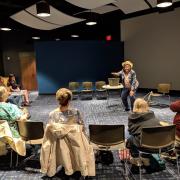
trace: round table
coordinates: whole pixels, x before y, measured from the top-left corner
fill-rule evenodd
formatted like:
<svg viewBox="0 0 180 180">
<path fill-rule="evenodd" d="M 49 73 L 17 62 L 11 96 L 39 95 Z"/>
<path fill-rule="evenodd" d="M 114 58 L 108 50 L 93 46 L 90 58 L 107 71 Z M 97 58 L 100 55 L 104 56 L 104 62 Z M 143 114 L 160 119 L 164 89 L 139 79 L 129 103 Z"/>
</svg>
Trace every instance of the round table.
<svg viewBox="0 0 180 180">
<path fill-rule="evenodd" d="M 107 90 L 107 101 L 108 107 L 110 107 L 109 102 L 109 96 L 110 98 L 109 94 L 110 95 L 109 91 L 112 90 L 119 90 L 123 88 L 124 86 L 121 84 L 120 84 L 117 86 L 104 85 L 101 87 Z M 124 109 L 124 108 L 121 97 L 120 98 L 120 103 L 122 108 Z M 113 104 L 113 106 L 114 106 L 114 105 Z"/>
</svg>

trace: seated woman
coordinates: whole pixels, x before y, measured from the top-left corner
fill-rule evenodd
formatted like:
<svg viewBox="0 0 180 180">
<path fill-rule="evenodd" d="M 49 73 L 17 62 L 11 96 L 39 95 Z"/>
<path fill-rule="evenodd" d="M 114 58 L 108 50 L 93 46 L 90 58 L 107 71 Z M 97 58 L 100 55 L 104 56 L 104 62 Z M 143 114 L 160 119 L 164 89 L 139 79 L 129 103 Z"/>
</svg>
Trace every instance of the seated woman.
<svg viewBox="0 0 180 180">
<path fill-rule="evenodd" d="M 77 109 L 70 107 L 70 102 L 72 98 L 72 93 L 69 89 L 61 88 L 56 93 L 56 98 L 58 101 L 60 106 L 54 110 L 49 114 L 49 120 L 45 130 L 41 151 L 40 159 L 41 165 L 41 172 L 51 177 L 54 176 L 58 167 L 64 167 L 65 173 L 67 175 L 72 175 L 76 171 L 80 171 L 82 176 L 95 176 L 95 165 L 94 154 L 93 149 L 88 140 L 84 132 L 84 128 L 84 124 L 79 111 Z M 82 124 L 83 126 L 78 126 Z"/>
<path fill-rule="evenodd" d="M 49 118 L 49 124 L 54 123 L 61 123 L 74 124 L 72 123 L 84 124 L 81 116 L 79 110 L 75 109 L 71 107 L 70 106 L 70 102 L 72 98 L 72 92 L 69 90 L 65 88 L 60 88 L 56 93 L 56 98 L 59 102 L 60 106 L 51 112 L 50 111 Z"/>
<path fill-rule="evenodd" d="M 134 103 L 133 112 L 131 113 L 130 114 L 128 118 L 128 129 L 130 136 L 127 140 L 126 145 L 126 146 L 130 151 L 131 156 L 136 159 L 139 155 L 137 150 L 140 145 L 140 139 L 141 129 L 144 127 L 160 126 L 160 120 L 156 118 L 154 112 L 149 110 L 149 108 L 148 104 L 144 99 L 138 98 L 137 98 Z M 132 166 L 132 172 L 133 170 L 135 174 L 139 169 L 139 168 L 135 166 Z M 136 164 L 136 162 L 133 163 Z"/>
<path fill-rule="evenodd" d="M 0 120 L 6 120 L 8 123 L 10 127 L 13 137 L 19 138 L 19 135 L 17 127 L 16 120 L 26 120 L 28 116 L 28 114 L 24 114 L 16 105 L 10 103 L 6 103 L 8 96 L 8 92 L 6 88 L 2 86 L 0 86 Z"/>
<path fill-rule="evenodd" d="M 14 74 L 9 74 L 9 77 L 7 85 L 10 89 L 10 90 L 12 93 L 13 95 L 13 92 L 16 93 L 14 92 L 22 94 L 24 98 L 24 104 L 22 105 L 27 106 L 29 106 L 29 98 L 28 91 L 26 90 L 20 90 L 19 86 L 18 85 L 16 82 L 16 80 Z"/>
<path fill-rule="evenodd" d="M 10 89 L 7 87 L 6 86 L 2 77 L 1 75 L 0 78 L 0 86 L 2 86 L 6 87 L 7 90 L 9 95 L 7 99 L 7 102 L 9 102 L 16 105 L 21 108 L 22 100 L 21 95 L 13 95 L 11 91 L 10 93 Z"/>
<path fill-rule="evenodd" d="M 176 101 L 171 103 L 170 105 L 170 109 L 174 112 L 176 112 L 176 114 L 174 118 L 173 123 L 174 124 L 176 125 L 176 146 L 178 150 L 179 155 L 180 153 L 180 100 L 178 100 Z"/>
</svg>

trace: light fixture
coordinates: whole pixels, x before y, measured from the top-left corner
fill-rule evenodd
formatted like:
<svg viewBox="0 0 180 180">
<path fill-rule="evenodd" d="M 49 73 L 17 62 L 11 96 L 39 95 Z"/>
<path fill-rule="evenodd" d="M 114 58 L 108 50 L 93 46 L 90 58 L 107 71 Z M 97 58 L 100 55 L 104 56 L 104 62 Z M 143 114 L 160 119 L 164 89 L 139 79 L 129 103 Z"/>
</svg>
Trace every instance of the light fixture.
<svg viewBox="0 0 180 180">
<path fill-rule="evenodd" d="M 96 25 L 98 23 L 94 21 L 88 21 L 90 22 L 86 22 L 86 25 L 93 26 L 91 25 Z"/>
<path fill-rule="evenodd" d="M 78 35 L 75 34 L 71 35 L 71 37 L 76 38 L 80 36 Z"/>
<path fill-rule="evenodd" d="M 42 17 L 46 17 L 50 16 L 50 8 L 48 3 L 44 0 L 37 2 L 36 5 L 37 12 L 37 16 Z"/>
<path fill-rule="evenodd" d="M 11 28 L 6 27 L 2 27 L 1 29 L 0 27 L 0 30 L 5 31 L 11 31 Z"/>
<path fill-rule="evenodd" d="M 54 40 L 59 41 L 60 41 L 60 38 L 57 38 Z"/>
<path fill-rule="evenodd" d="M 37 40 L 41 38 L 37 36 L 33 36 L 35 37 L 32 37 L 32 39 Z"/>
<path fill-rule="evenodd" d="M 86 25 L 91 26 L 98 24 L 97 23 L 95 19 L 95 15 L 94 17 L 91 10 L 90 9 L 89 18 L 89 19 L 86 23 Z"/>
<path fill-rule="evenodd" d="M 157 0 L 157 7 L 162 8 L 168 7 L 172 5 L 172 0 Z"/>
</svg>

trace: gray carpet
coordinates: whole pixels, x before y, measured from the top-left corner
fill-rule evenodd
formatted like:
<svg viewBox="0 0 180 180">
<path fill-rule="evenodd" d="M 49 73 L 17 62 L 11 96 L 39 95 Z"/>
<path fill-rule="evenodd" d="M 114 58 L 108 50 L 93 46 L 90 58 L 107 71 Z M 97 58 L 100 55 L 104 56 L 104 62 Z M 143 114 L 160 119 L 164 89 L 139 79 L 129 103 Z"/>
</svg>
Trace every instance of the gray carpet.
<svg viewBox="0 0 180 180">
<path fill-rule="evenodd" d="M 128 136 L 127 127 L 127 123 L 128 113 L 124 112 L 122 107 L 118 96 L 114 96 L 109 99 L 108 104 L 106 100 L 96 100 L 95 98 L 92 100 L 72 100 L 71 106 L 75 107 L 81 111 L 85 124 L 87 130 L 88 132 L 88 124 L 124 124 L 126 127 L 126 137 Z M 42 121 L 45 123 L 48 121 L 48 115 L 52 110 L 58 106 L 58 104 L 55 99 L 55 96 L 51 95 L 39 95 L 35 92 L 31 94 L 32 105 L 29 109 L 31 116 L 31 120 Z M 108 166 L 100 164 L 96 165 L 96 177 L 92 177 L 88 179 L 108 180 L 125 179 L 123 175 L 123 165 L 119 160 L 117 152 L 114 152 L 114 163 Z M 40 173 L 38 168 L 30 167 L 25 170 L 16 171 L 18 170 L 0 170 L 0 179 L 2 180 L 27 179 L 31 180 L 32 179 L 50 179 L 50 178 L 44 176 Z M 169 179 L 178 179 L 171 176 L 171 174 L 176 175 L 177 171 L 176 166 L 170 162 L 166 162 L 166 170 L 159 172 L 151 174 L 143 174 L 143 179 L 157 179 L 162 180 Z M 159 108 L 155 107 L 151 109 L 155 112 L 156 116 L 162 120 L 172 121 L 173 117 L 174 117 L 175 113 L 171 112 L 168 107 L 166 108 Z M 67 179 L 67 177 L 64 177 L 62 174 L 58 173 L 55 177 L 51 178 L 52 179 Z M 165 98 L 163 99 L 157 99 L 163 103 L 169 103 Z M 145 94 L 138 94 L 138 97 L 143 97 Z M 134 179 L 138 179 L 140 177 L 135 174 Z M 73 176 L 68 179 L 77 179 L 78 178 Z M 129 179 L 133 179 L 131 174 L 129 174 Z M 173 96 L 172 101 L 178 98 Z"/>
</svg>

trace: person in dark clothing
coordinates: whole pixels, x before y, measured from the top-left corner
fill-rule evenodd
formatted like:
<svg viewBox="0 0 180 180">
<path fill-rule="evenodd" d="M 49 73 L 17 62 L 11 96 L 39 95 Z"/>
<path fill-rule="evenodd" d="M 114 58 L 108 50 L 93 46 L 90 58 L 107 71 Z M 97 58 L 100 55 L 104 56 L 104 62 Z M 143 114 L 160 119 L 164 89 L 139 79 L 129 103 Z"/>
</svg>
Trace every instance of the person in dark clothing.
<svg viewBox="0 0 180 180">
<path fill-rule="evenodd" d="M 173 120 L 173 124 L 177 125 L 176 126 L 176 147 L 178 151 L 179 155 L 180 153 L 180 99 L 178 100 L 177 100 L 171 103 L 170 105 L 170 109 L 174 112 L 176 112 L 176 114 Z"/>
<path fill-rule="evenodd" d="M 127 144 L 126 145 L 128 149 L 130 149 L 131 156 L 134 157 L 138 157 L 138 153 L 137 149 L 140 145 L 140 139 L 141 129 L 144 127 L 160 126 L 160 120 L 156 118 L 154 112 L 149 110 L 149 107 L 146 101 L 140 98 L 137 98 L 134 103 L 134 106 L 132 114 L 131 112 L 128 118 L 128 129 L 130 136 L 127 140 Z"/>
</svg>

